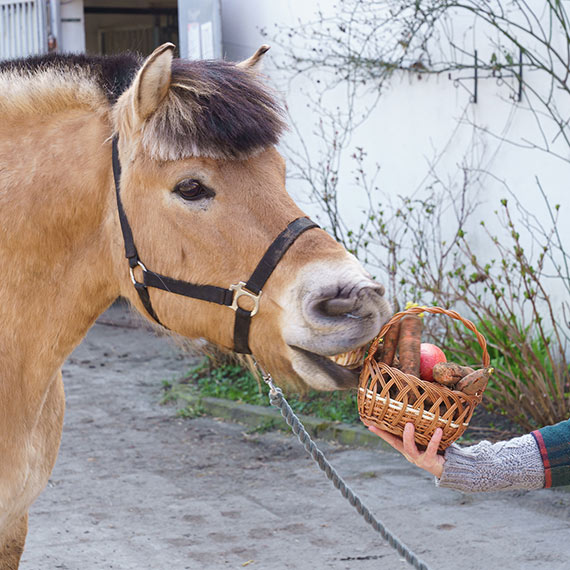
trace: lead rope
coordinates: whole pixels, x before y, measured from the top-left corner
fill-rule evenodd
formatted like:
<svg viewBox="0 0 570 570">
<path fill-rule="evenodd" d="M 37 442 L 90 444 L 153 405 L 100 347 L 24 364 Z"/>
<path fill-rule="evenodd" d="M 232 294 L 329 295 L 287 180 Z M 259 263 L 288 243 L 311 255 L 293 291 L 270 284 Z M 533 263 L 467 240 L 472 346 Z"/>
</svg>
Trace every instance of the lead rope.
<svg viewBox="0 0 570 570">
<path fill-rule="evenodd" d="M 418 570 L 430 570 L 428 566 L 419 558 L 403 543 L 385 527 L 383 523 L 374 517 L 370 511 L 350 488 L 327 460 L 311 438 L 283 395 L 282 390 L 274 384 L 272 377 L 267 373 L 256 363 L 262 374 L 264 381 L 269 387 L 269 400 L 272 406 L 279 408 L 283 417 L 292 430 L 297 436 L 299 441 L 332 483 L 366 521 L 408 562 Z"/>
</svg>

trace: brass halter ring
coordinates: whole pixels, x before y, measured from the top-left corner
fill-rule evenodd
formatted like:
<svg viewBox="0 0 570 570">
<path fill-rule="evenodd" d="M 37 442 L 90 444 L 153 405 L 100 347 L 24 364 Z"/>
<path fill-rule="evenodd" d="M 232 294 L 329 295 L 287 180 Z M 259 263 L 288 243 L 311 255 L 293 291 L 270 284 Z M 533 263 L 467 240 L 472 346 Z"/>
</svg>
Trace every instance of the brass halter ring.
<svg viewBox="0 0 570 570">
<path fill-rule="evenodd" d="M 245 296 L 249 298 L 253 301 L 254 305 L 253 309 L 250 312 L 250 316 L 252 317 L 257 314 L 259 307 L 259 303 L 262 292 L 261 290 L 257 295 L 246 288 L 246 282 L 240 281 L 237 285 L 233 284 L 229 286 L 229 289 L 234 292 L 233 300 L 230 308 L 235 311 L 239 308 L 238 299 L 243 296 Z"/>
</svg>

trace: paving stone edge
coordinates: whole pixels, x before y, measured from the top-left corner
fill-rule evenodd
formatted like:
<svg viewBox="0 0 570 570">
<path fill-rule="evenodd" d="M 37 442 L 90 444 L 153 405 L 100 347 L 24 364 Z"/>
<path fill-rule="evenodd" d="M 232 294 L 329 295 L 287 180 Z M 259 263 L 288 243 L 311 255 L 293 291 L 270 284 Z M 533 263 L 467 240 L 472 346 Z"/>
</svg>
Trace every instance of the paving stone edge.
<svg viewBox="0 0 570 570">
<path fill-rule="evenodd" d="M 284 431 L 292 431 L 278 409 L 211 397 L 200 397 L 190 393 L 179 394 L 178 404 L 196 408 L 209 415 L 245 425 L 253 431 L 266 431 L 276 429 Z M 354 426 L 337 422 L 324 420 L 313 416 L 297 414 L 301 422 L 312 438 L 328 441 L 347 446 L 354 446 L 386 450 L 394 452 L 393 448 L 375 435 L 371 433 L 363 426 Z"/>
</svg>

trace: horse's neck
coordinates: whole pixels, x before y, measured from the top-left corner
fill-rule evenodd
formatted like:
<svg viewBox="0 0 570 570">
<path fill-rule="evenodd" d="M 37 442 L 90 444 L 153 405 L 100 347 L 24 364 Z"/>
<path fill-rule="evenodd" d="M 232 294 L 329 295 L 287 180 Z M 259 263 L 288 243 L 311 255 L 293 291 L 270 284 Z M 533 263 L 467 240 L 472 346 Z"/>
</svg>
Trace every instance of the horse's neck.
<svg viewBox="0 0 570 570">
<path fill-rule="evenodd" d="M 105 140 L 109 134 L 109 128 L 105 121 L 86 111 L 74 110 L 53 117 L 1 122 L 0 128 L 0 264 L 2 275 L 0 282 L 0 338 L 6 351 L 0 353 L 0 361 L 10 360 L 23 374 L 28 368 L 45 369 L 44 373 L 51 374 L 81 339 L 96 318 L 119 293 L 113 279 L 108 228 L 112 218 L 111 207 L 110 152 Z"/>
</svg>

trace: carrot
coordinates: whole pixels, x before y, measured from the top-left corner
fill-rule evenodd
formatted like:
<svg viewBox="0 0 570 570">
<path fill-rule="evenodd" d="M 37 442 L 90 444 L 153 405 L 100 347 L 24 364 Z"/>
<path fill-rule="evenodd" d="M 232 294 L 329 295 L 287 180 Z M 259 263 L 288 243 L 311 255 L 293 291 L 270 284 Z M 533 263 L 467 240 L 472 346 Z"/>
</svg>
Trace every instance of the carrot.
<svg viewBox="0 0 570 570">
<path fill-rule="evenodd" d="M 480 369 L 475 371 L 461 379 L 456 386 L 455 389 L 469 395 L 473 395 L 485 389 L 490 378 L 490 376 L 495 370 L 491 367 Z"/>
<path fill-rule="evenodd" d="M 472 368 L 464 366 L 451 362 L 440 362 L 433 366 L 433 377 L 434 381 L 447 386 L 453 386 L 463 378 L 474 371 Z"/>
<path fill-rule="evenodd" d="M 399 354 L 400 368 L 404 373 L 412 375 L 419 378 L 420 370 L 420 351 L 422 324 L 421 318 L 416 315 L 407 315 L 401 319 L 399 344 L 398 342 Z"/>
<path fill-rule="evenodd" d="M 383 362 L 389 366 L 392 366 L 397 347 L 400 334 L 400 321 L 391 326 L 384 336 L 382 349 L 379 361 Z"/>
</svg>

